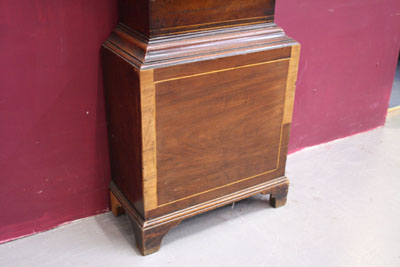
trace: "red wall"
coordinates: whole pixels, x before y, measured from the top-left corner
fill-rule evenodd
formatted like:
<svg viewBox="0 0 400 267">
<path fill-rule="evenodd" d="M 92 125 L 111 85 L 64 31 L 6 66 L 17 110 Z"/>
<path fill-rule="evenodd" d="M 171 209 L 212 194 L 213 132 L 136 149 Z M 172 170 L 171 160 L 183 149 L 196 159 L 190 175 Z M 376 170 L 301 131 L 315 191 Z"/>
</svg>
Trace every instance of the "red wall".
<svg viewBox="0 0 400 267">
<path fill-rule="evenodd" d="M 318 144 L 364 131 L 383 125 L 385 121 L 400 45 L 400 0 L 336 0 L 332 1 L 320 0 L 277 0 L 276 13 L 276 22 L 284 28 L 288 35 L 299 41 L 302 46 L 289 151 L 293 152 L 305 147 Z"/>
<path fill-rule="evenodd" d="M 106 39 L 117 20 L 116 1 L 104 0 L 0 0 L 0 180 L 0 242 L 17 237 L 48 229 L 65 222 L 103 212 L 108 208 L 108 192 L 109 172 L 105 117 L 103 105 L 102 84 L 99 63 L 99 50 L 102 42 Z"/>
<path fill-rule="evenodd" d="M 65 222 L 103 212 L 108 209 L 108 190 L 109 172 L 107 151 L 106 130 L 99 60 L 99 48 L 117 21 L 116 0 L 0 0 L 0 218 L 0 242 L 48 229 Z M 302 50 L 290 150 L 292 151 L 376 127 L 384 123 L 400 40 L 400 0 L 337 0 L 333 1 L 311 0 L 277 0 L 277 21 L 293 37 L 301 42 Z"/>
</svg>

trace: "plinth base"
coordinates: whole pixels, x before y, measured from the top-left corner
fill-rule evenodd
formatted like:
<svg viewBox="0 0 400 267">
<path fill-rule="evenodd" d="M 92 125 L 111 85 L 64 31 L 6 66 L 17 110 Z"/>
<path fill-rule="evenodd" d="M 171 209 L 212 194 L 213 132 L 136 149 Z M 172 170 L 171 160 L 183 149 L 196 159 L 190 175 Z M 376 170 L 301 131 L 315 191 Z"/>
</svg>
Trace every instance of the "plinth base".
<svg viewBox="0 0 400 267">
<path fill-rule="evenodd" d="M 281 177 L 255 186 L 203 203 L 160 217 L 149 220 L 144 220 L 136 210 L 123 195 L 116 185 L 112 181 L 110 185 L 111 207 L 114 215 L 118 216 L 123 213 L 126 212 L 130 219 L 134 230 L 137 246 L 142 255 L 146 255 L 159 251 L 163 237 L 167 234 L 170 229 L 179 225 L 183 220 L 200 214 L 241 200 L 260 193 L 270 195 L 270 205 L 275 208 L 285 205 L 288 192 L 289 180 L 285 177 Z"/>
</svg>

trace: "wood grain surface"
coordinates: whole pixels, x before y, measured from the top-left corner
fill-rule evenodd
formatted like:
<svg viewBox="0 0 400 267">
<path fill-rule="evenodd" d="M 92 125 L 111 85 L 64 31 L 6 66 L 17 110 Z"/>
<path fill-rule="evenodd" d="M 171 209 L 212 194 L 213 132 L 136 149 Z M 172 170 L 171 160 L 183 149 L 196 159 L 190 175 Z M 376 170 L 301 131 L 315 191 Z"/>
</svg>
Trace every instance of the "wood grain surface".
<svg viewBox="0 0 400 267">
<path fill-rule="evenodd" d="M 275 0 L 207 0 L 200 1 L 194 0 L 120 0 L 120 18 L 121 22 L 133 29 L 148 37 L 154 37 L 173 34 L 205 30 L 212 28 L 223 28 L 240 25 L 245 25 L 273 21 L 274 15 Z"/>
<path fill-rule="evenodd" d="M 171 1 L 150 1 L 150 22 L 151 28 L 150 32 L 151 36 L 175 33 L 189 32 L 206 28 L 223 27 L 235 25 L 241 25 L 269 21 L 273 21 L 274 5 L 275 0 L 255 0 L 251 1 L 245 0 L 205 0 L 201 1 L 191 0 L 175 0 Z"/>
<path fill-rule="evenodd" d="M 139 212 L 144 216 L 143 198 L 142 161 L 142 143 L 141 139 L 142 133 L 142 125 L 140 99 L 140 90 L 139 70 L 117 55 L 105 47 L 102 51 L 103 76 L 105 92 L 107 116 L 108 128 L 108 136 L 112 179 Z"/>
<path fill-rule="evenodd" d="M 289 60 L 282 60 L 235 67 L 230 69 L 179 77 L 174 79 L 156 83 L 157 161 L 158 175 L 157 180 L 158 204 L 162 205 L 205 192 L 272 171 L 276 169 L 278 161 L 286 83 Z"/>
</svg>

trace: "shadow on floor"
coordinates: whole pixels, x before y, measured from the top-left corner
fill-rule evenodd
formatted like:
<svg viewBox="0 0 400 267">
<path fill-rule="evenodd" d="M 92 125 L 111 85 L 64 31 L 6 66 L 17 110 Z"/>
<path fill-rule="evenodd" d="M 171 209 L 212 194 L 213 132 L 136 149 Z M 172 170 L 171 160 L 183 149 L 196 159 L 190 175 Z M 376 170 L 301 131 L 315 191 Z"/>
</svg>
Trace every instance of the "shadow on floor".
<svg viewBox="0 0 400 267">
<path fill-rule="evenodd" d="M 204 231 L 212 231 L 212 229 L 222 224 L 229 222 L 234 223 L 242 217 L 246 217 L 250 214 L 261 212 L 267 209 L 274 210 L 269 204 L 269 195 L 263 195 L 259 194 L 250 198 L 239 201 L 232 205 L 227 205 L 205 213 L 183 220 L 181 224 L 169 231 L 169 232 L 164 238 L 161 248 L 165 245 L 171 244 L 178 240 L 185 238 L 190 238 L 191 235 L 195 235 Z M 134 232 L 127 215 L 121 215 L 121 216 L 114 218 L 119 232 L 131 246 L 136 255 L 141 255 L 136 246 Z M 111 241 L 115 233 L 109 232 L 109 221 L 105 221 L 104 218 L 99 218 L 95 221 L 108 237 Z"/>
</svg>

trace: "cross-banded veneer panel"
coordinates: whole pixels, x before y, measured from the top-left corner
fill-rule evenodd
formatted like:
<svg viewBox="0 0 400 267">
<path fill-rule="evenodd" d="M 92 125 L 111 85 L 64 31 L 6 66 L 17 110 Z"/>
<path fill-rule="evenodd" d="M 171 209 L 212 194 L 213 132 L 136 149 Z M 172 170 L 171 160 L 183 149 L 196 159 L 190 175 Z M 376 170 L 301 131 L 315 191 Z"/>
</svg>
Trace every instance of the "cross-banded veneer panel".
<svg viewBox="0 0 400 267">
<path fill-rule="evenodd" d="M 173 78 L 156 82 L 156 88 L 157 176 L 157 196 L 158 206 L 164 205 L 224 187 L 274 171 L 278 168 L 286 82 L 289 63 L 288 58 L 279 60 L 235 67 L 203 73 L 196 73 L 186 76 Z"/>
</svg>

